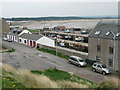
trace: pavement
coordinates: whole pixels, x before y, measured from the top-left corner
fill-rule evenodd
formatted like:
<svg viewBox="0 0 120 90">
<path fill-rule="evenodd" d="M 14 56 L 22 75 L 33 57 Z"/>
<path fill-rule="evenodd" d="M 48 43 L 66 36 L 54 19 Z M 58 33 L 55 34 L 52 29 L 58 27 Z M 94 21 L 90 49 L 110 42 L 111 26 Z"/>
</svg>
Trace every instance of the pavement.
<svg viewBox="0 0 120 90">
<path fill-rule="evenodd" d="M 4 41 L 1 43 L 3 43 L 15 49 L 15 52 L 9 53 L 3 53 L 2 56 L 2 63 L 8 64 L 16 68 L 24 69 L 29 70 L 44 70 L 50 68 L 55 68 L 71 73 L 81 77 L 97 83 L 103 82 L 103 81 L 108 77 L 98 73 L 92 72 L 92 70 L 89 70 L 84 68 L 80 68 L 74 65 L 68 63 L 68 60 L 66 60 L 62 58 L 60 58 L 56 56 L 43 52 L 39 51 L 34 48 L 28 47 L 28 46 L 13 42 L 8 42 Z"/>
</svg>

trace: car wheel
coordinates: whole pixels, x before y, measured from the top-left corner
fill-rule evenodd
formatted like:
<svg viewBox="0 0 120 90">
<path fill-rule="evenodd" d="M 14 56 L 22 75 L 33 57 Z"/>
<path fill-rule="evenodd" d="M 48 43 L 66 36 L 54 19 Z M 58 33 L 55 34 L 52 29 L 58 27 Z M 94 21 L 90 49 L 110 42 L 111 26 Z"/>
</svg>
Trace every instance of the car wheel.
<svg viewBox="0 0 120 90">
<path fill-rule="evenodd" d="M 106 72 L 104 71 L 101 73 L 104 75 L 106 75 Z"/>
<path fill-rule="evenodd" d="M 78 67 L 81 67 L 80 63 L 79 65 L 78 63 Z"/>
<path fill-rule="evenodd" d="M 68 62 L 71 64 L 71 61 Z"/>
<path fill-rule="evenodd" d="M 96 69 L 93 68 L 92 71 L 95 72 L 96 72 Z"/>
</svg>

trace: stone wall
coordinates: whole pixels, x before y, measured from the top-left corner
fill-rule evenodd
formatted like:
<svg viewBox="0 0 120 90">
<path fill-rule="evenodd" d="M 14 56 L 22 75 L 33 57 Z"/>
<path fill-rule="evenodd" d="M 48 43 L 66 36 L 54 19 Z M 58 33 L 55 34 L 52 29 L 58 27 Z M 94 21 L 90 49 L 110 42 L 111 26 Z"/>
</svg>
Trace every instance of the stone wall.
<svg viewBox="0 0 120 90">
<path fill-rule="evenodd" d="M 43 45 L 40 45 L 39 43 L 38 47 L 41 48 L 52 50 L 53 50 L 66 55 L 73 56 L 73 55 L 78 56 L 82 58 L 87 59 L 88 58 L 88 54 L 87 53 L 83 53 L 79 51 L 71 50 L 70 50 L 63 48 L 63 49 L 60 47 L 51 47 Z"/>
</svg>

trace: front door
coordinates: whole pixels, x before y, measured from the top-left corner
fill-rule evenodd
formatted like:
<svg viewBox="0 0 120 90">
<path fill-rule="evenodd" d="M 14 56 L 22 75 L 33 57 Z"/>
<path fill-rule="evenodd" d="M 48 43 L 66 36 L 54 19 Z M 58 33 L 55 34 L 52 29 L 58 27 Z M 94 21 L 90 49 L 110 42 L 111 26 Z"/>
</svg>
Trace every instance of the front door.
<svg viewBox="0 0 120 90">
<path fill-rule="evenodd" d="M 30 41 L 30 46 L 32 46 L 32 41 Z"/>
<path fill-rule="evenodd" d="M 36 46 L 36 42 L 34 40 L 33 45 L 35 48 Z"/>
</svg>

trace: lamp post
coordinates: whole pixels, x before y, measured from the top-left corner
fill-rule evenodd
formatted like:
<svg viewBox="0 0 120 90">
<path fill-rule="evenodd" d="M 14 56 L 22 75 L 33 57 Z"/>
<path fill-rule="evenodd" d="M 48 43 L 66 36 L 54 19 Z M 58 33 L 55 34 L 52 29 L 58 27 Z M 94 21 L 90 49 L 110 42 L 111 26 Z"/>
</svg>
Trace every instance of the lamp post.
<svg viewBox="0 0 120 90">
<path fill-rule="evenodd" d="M 115 40 L 116 36 L 111 30 L 111 32 L 113 35 L 113 42 L 114 40 L 113 44 L 114 42 L 113 47 L 114 47 L 113 54 L 113 69 L 115 69 L 115 58 L 116 56 L 115 57 L 116 53 Z"/>
</svg>

